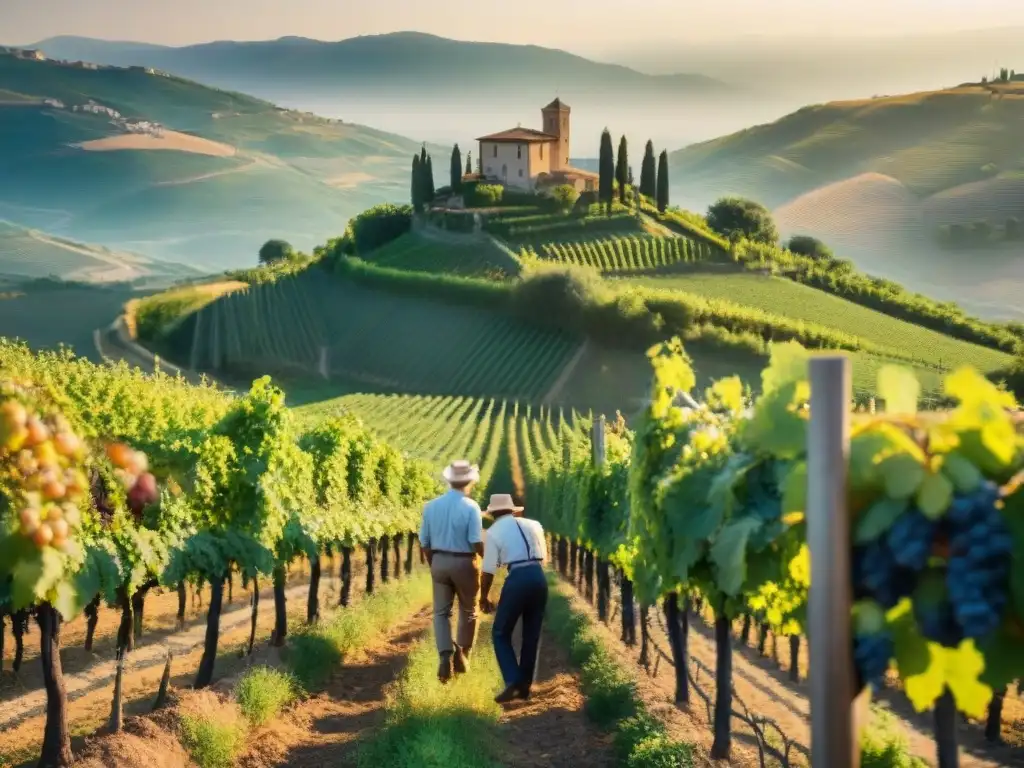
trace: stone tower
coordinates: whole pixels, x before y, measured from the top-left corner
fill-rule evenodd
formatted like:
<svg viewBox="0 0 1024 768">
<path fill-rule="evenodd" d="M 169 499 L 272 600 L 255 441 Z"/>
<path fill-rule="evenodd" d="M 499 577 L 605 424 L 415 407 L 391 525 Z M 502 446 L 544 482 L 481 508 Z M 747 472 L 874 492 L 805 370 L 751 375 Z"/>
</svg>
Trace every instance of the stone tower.
<svg viewBox="0 0 1024 768">
<path fill-rule="evenodd" d="M 543 127 L 543 132 L 557 137 L 558 141 L 551 146 L 552 155 L 551 162 L 551 171 L 563 170 L 569 166 L 570 132 L 570 108 L 557 98 L 542 109 Z"/>
</svg>

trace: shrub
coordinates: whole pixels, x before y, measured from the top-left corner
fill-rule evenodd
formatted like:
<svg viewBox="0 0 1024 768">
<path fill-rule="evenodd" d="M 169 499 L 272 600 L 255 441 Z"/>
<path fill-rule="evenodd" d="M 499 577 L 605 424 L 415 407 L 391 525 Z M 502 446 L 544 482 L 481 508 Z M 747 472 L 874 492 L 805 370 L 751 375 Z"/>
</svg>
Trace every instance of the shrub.
<svg viewBox="0 0 1024 768">
<path fill-rule="evenodd" d="M 778 231 L 771 214 L 765 206 L 745 198 L 730 196 L 721 198 L 708 208 L 707 219 L 708 226 L 715 232 L 731 240 L 746 239 L 755 242 L 774 244 L 779 240 Z"/>
<path fill-rule="evenodd" d="M 465 185 L 463 194 L 466 207 L 485 207 L 496 206 L 502 201 L 505 190 L 501 185 L 478 183 Z"/>
<path fill-rule="evenodd" d="M 411 230 L 413 210 L 411 205 L 396 205 L 387 203 L 375 206 L 359 214 L 350 222 L 351 242 L 356 254 L 365 254 L 390 242 Z"/>
<path fill-rule="evenodd" d="M 221 721 L 199 714 L 187 713 L 180 717 L 181 740 L 194 762 L 201 768 L 230 768 L 234 765 L 235 759 L 243 744 L 244 734 L 237 722 Z"/>
<path fill-rule="evenodd" d="M 580 267 L 541 267 L 528 274 L 515 291 L 512 298 L 513 311 L 525 319 L 535 322 L 540 320 L 546 324 L 575 333 L 582 334 L 586 332 L 588 316 L 602 293 L 602 282 L 599 274 L 596 270 Z"/>
<path fill-rule="evenodd" d="M 572 185 L 564 184 L 553 188 L 550 193 L 560 210 L 567 211 L 572 209 L 580 197 L 578 192 Z"/>
<path fill-rule="evenodd" d="M 278 239 L 272 239 L 265 242 L 259 251 L 259 263 L 263 265 L 269 265 L 282 261 L 286 261 L 294 257 L 295 253 L 294 249 L 288 242 Z"/>
<path fill-rule="evenodd" d="M 261 726 L 279 714 L 283 709 L 297 698 L 297 685 L 295 679 L 289 674 L 261 665 L 248 670 L 235 686 L 234 696 L 247 720 L 254 726 Z"/>
<path fill-rule="evenodd" d="M 832 250 L 819 239 L 808 235 L 794 235 L 789 240 L 787 247 L 791 252 L 817 259 L 826 260 L 834 258 Z"/>
</svg>

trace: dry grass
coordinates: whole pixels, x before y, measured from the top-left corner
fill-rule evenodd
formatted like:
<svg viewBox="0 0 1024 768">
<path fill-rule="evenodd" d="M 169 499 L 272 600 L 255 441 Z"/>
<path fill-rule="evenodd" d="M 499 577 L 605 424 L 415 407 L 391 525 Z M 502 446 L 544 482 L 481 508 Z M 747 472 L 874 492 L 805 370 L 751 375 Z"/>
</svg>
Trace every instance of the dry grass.
<svg viewBox="0 0 1024 768">
<path fill-rule="evenodd" d="M 236 148 L 227 144 L 171 130 L 165 130 L 161 136 L 134 133 L 112 136 L 80 143 L 72 146 L 88 151 L 158 150 L 170 150 L 217 157 L 234 157 L 237 153 Z"/>
</svg>

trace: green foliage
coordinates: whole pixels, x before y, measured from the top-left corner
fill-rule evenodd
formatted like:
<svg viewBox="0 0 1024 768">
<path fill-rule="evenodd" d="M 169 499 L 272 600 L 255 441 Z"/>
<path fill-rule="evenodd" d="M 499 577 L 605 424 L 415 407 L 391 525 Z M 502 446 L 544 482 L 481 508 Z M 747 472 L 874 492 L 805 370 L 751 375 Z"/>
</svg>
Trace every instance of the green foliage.
<svg viewBox="0 0 1024 768">
<path fill-rule="evenodd" d="M 305 691 L 315 691 L 325 686 L 346 656 L 354 650 L 363 646 L 410 614 L 410 608 L 426 605 L 430 601 L 431 589 L 429 575 L 420 574 L 393 584 L 363 598 L 356 609 L 336 612 L 325 621 L 301 629 L 290 636 L 286 662 L 290 672 Z"/>
<path fill-rule="evenodd" d="M 557 202 L 559 209 L 564 211 L 568 211 L 572 209 L 579 198 L 579 193 L 573 185 L 566 184 L 556 186 L 550 190 L 550 194 Z"/>
<path fill-rule="evenodd" d="M 457 143 L 455 144 L 452 151 L 450 163 L 450 181 L 451 191 L 455 194 L 460 194 L 462 190 L 462 168 L 461 153 Z"/>
<path fill-rule="evenodd" d="M 259 251 L 259 263 L 262 265 L 269 265 L 295 258 L 295 252 L 291 244 L 286 241 L 278 239 L 272 239 L 265 242 L 261 247 Z"/>
<path fill-rule="evenodd" d="M 905 734 L 900 731 L 894 717 L 880 706 L 872 706 L 870 722 L 861 731 L 861 765 L 865 768 L 926 768 L 927 762 L 911 754 L 909 742 Z"/>
<path fill-rule="evenodd" d="M 393 766 L 397 768 L 496 768 L 504 762 L 498 753 L 495 727 L 502 710 L 493 700 L 495 680 L 500 678 L 490 641 L 490 631 L 481 631 L 473 656 L 473 664 L 468 673 L 440 687 L 437 682 L 437 655 L 432 643 L 420 641 L 409 655 L 407 665 L 389 697 L 385 723 L 360 747 L 355 764 L 362 768 Z"/>
<path fill-rule="evenodd" d="M 610 215 L 614 188 L 615 164 L 614 151 L 610 132 L 606 128 L 602 133 L 600 141 L 599 162 L 599 181 L 598 196 L 599 202 L 606 206 Z"/>
<path fill-rule="evenodd" d="M 589 618 L 575 611 L 560 589 L 556 577 L 549 575 L 551 587 L 547 615 L 548 625 L 560 644 L 570 650 L 574 664 L 582 666 L 581 685 L 588 715 L 601 727 L 612 732 L 615 751 L 621 764 L 633 768 L 684 768 L 693 764 L 692 746 L 671 739 L 662 723 L 647 710 L 637 693 L 635 683 L 630 676 L 608 652 L 594 633 Z"/>
<path fill-rule="evenodd" d="M 478 183 L 480 184 L 464 185 L 464 199 L 466 207 L 475 208 L 484 208 L 499 205 L 502 201 L 506 190 L 501 185 Z"/>
<path fill-rule="evenodd" d="M 657 194 L 657 176 L 656 163 L 653 142 L 648 140 L 645 147 L 645 153 L 642 161 L 639 191 L 643 196 L 653 200 Z"/>
<path fill-rule="evenodd" d="M 619 193 L 619 201 L 622 205 L 626 205 L 626 190 L 630 180 L 629 177 L 630 172 L 629 165 L 627 140 L 625 136 L 621 136 L 616 159 L 615 179 L 618 185 Z"/>
<path fill-rule="evenodd" d="M 656 187 L 656 196 L 657 208 L 660 213 L 664 213 L 668 208 L 670 200 L 670 190 L 668 152 L 664 149 L 659 157 Z"/>
<path fill-rule="evenodd" d="M 763 205 L 741 197 L 730 196 L 721 198 L 708 208 L 707 221 L 711 230 L 731 241 L 746 239 L 756 243 L 776 244 L 779 238 L 778 231 L 770 212 Z"/>
<path fill-rule="evenodd" d="M 385 203 L 373 207 L 359 214 L 349 224 L 355 254 L 369 253 L 410 231 L 412 223 L 412 208 L 408 206 L 401 206 Z"/>
<path fill-rule="evenodd" d="M 789 240 L 786 247 L 790 252 L 820 260 L 828 260 L 834 258 L 832 250 L 817 238 L 806 235 L 794 235 Z"/>
<path fill-rule="evenodd" d="M 197 714 L 183 714 L 180 719 L 181 740 L 193 761 L 201 768 L 233 768 L 235 759 L 244 746 L 244 732 L 238 723 L 220 720 Z"/>
<path fill-rule="evenodd" d="M 234 686 L 234 697 L 251 727 L 260 727 L 276 717 L 297 698 L 298 693 L 296 681 L 288 674 L 266 666 L 259 666 L 248 669 Z"/>
</svg>

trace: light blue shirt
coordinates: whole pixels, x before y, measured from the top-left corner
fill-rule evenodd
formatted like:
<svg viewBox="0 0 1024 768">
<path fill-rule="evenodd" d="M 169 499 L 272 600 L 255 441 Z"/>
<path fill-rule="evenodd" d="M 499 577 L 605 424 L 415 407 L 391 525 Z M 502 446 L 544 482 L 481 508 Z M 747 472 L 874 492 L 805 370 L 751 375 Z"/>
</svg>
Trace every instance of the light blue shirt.
<svg viewBox="0 0 1024 768">
<path fill-rule="evenodd" d="M 425 549 L 453 552 L 473 552 L 473 545 L 483 541 L 482 516 L 479 505 L 461 492 L 453 489 L 425 505 L 419 536 L 421 547 Z"/>
</svg>

